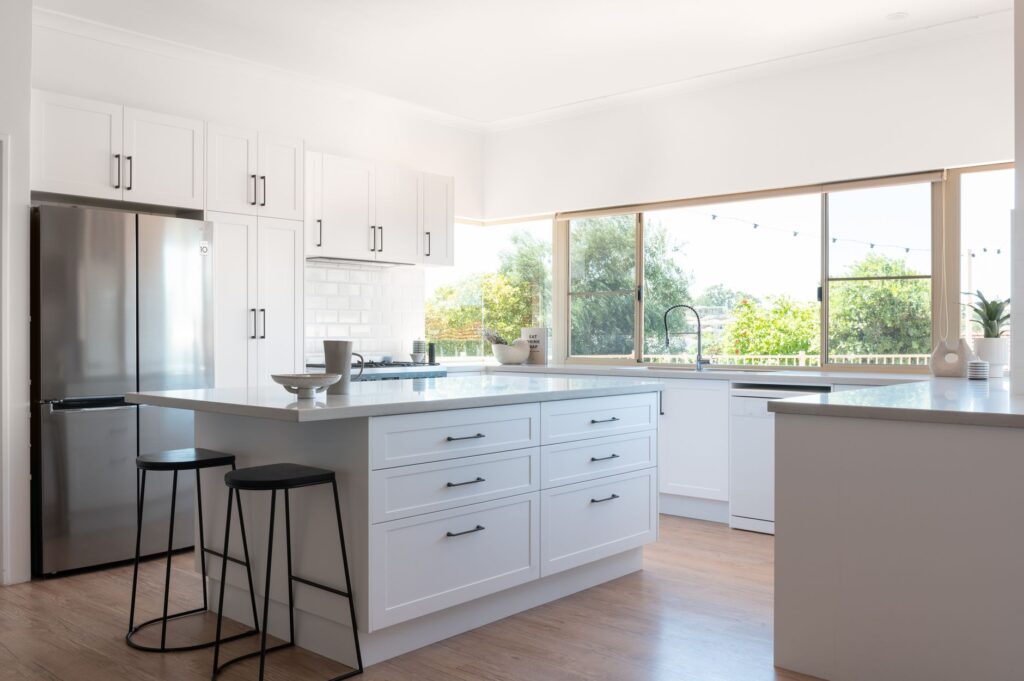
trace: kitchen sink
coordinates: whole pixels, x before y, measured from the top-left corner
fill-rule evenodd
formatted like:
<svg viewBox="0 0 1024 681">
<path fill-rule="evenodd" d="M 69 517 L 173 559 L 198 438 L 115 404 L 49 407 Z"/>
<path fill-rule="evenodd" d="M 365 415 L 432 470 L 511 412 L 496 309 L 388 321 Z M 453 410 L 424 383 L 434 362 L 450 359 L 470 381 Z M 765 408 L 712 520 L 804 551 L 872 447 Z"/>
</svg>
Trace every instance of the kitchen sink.
<svg viewBox="0 0 1024 681">
<path fill-rule="evenodd" d="M 713 367 L 705 366 L 703 372 L 749 373 L 766 374 L 778 371 L 778 369 L 741 369 L 725 367 Z M 663 370 L 693 372 L 696 373 L 695 367 L 684 365 L 674 365 L 668 364 L 664 365 L 650 364 L 645 364 L 645 368 L 651 370 Z"/>
</svg>

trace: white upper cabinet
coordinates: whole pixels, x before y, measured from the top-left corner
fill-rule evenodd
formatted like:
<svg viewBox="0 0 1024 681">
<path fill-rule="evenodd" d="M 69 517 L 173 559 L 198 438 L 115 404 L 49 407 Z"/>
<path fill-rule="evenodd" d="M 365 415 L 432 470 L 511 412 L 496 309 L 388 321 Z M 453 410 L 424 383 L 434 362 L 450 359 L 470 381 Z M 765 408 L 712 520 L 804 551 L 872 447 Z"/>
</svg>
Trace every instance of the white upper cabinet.
<svg viewBox="0 0 1024 681">
<path fill-rule="evenodd" d="M 202 209 L 204 205 L 203 191 L 204 163 L 204 124 L 200 121 L 125 107 L 123 116 L 124 176 L 124 200 L 141 203 Z"/>
<path fill-rule="evenodd" d="M 37 191 L 120 200 L 124 184 L 121 177 L 123 110 L 121 106 L 42 91 L 34 90 L 32 94 L 31 189 Z"/>
<path fill-rule="evenodd" d="M 318 152 L 308 152 L 306 158 L 307 189 L 306 193 L 305 252 L 307 258 L 325 258 L 405 264 L 453 264 L 453 226 L 454 178 L 427 174 L 389 164 L 380 164 Z"/>
<path fill-rule="evenodd" d="M 201 121 L 125 107 L 118 105 L 36 90 L 33 94 L 32 113 L 32 167 L 31 190 L 184 208 L 204 208 L 204 125 Z"/>
<path fill-rule="evenodd" d="M 207 210 L 298 220 L 303 216 L 304 191 L 303 140 L 211 123 L 208 127 L 208 167 Z"/>
<path fill-rule="evenodd" d="M 390 165 L 378 165 L 376 169 L 376 182 L 375 186 L 376 206 L 375 221 L 377 233 L 376 260 L 391 263 L 412 264 L 421 262 L 420 236 L 421 232 L 421 173 Z"/>
<path fill-rule="evenodd" d="M 257 131 L 210 123 L 207 127 L 207 210 L 252 215 L 257 215 L 257 183 L 258 179 L 257 156 Z"/>
<path fill-rule="evenodd" d="M 258 135 L 258 184 L 258 214 L 262 216 L 296 220 L 302 220 L 304 199 L 303 186 L 304 146 L 302 140 L 264 133 Z"/>
<path fill-rule="evenodd" d="M 422 184 L 422 260 L 423 264 L 442 265 L 454 265 L 454 178 L 424 173 Z"/>
</svg>

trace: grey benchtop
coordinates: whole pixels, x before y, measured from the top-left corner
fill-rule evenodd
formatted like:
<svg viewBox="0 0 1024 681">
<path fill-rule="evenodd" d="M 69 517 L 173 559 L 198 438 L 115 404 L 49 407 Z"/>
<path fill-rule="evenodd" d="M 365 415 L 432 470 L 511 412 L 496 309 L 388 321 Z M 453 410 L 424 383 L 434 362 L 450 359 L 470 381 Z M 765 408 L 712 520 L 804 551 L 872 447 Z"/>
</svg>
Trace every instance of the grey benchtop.
<svg viewBox="0 0 1024 681">
<path fill-rule="evenodd" d="M 793 398 L 771 402 L 768 406 L 769 411 L 780 414 L 846 417 L 1004 427 L 1024 427 L 1024 396 L 1012 395 L 1008 379 L 991 379 L 987 381 L 972 381 L 961 378 L 935 378 L 926 381 Z"/>
<path fill-rule="evenodd" d="M 455 375 L 447 377 L 352 383 L 349 395 L 321 395 L 311 400 L 300 400 L 277 385 L 254 388 L 222 388 L 130 393 L 125 398 L 131 403 L 184 409 L 203 412 L 302 422 L 402 414 L 604 396 L 656 392 L 662 390 L 662 382 L 654 378 L 633 378 L 602 376 L 550 376 Z"/>
</svg>

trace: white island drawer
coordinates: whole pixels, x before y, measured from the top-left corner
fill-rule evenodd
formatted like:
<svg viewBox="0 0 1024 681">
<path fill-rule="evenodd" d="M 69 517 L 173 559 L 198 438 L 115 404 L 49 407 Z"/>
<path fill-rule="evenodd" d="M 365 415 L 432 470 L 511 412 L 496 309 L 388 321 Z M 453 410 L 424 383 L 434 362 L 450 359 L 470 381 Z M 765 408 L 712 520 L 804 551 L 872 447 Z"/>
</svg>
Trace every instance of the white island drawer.
<svg viewBox="0 0 1024 681">
<path fill-rule="evenodd" d="M 370 632 L 375 630 L 459 604 L 539 578 L 539 493 L 530 493 L 500 500 L 373 525 L 371 531 L 370 563 L 374 572 L 370 585 Z"/>
<path fill-rule="evenodd" d="M 378 417 L 370 418 L 370 448 L 372 469 L 379 469 L 537 446 L 539 442 L 540 409 L 538 404 L 522 404 Z"/>
<path fill-rule="evenodd" d="M 657 464 L 657 430 L 651 430 L 633 434 L 618 435 L 542 447 L 541 472 L 541 483 L 544 488 L 576 483 L 652 467 Z"/>
<path fill-rule="evenodd" d="M 642 393 L 613 396 L 545 402 L 541 406 L 541 444 L 552 444 L 630 432 L 634 432 L 656 428 L 658 416 L 658 393 Z"/>
<path fill-rule="evenodd" d="M 540 448 L 532 448 L 371 471 L 371 497 L 372 519 L 374 523 L 466 505 L 539 490 Z"/>
<path fill-rule="evenodd" d="M 641 546 L 657 539 L 656 468 L 548 490 L 541 492 L 542 522 L 541 576 L 549 575 Z"/>
</svg>

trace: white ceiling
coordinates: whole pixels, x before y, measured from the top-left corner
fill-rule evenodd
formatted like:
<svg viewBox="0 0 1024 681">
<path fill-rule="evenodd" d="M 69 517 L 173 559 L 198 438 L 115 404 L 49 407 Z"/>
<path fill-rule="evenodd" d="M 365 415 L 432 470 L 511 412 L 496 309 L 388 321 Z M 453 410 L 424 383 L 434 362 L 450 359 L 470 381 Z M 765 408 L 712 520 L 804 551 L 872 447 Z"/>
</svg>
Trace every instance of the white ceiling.
<svg viewBox="0 0 1024 681">
<path fill-rule="evenodd" d="M 373 91 L 477 122 L 493 122 L 632 91 L 999 12 L 1010 12 L 1012 0 L 176 0 L 36 0 L 35 6 Z M 899 21 L 887 17 L 899 11 L 909 15 Z"/>
</svg>

